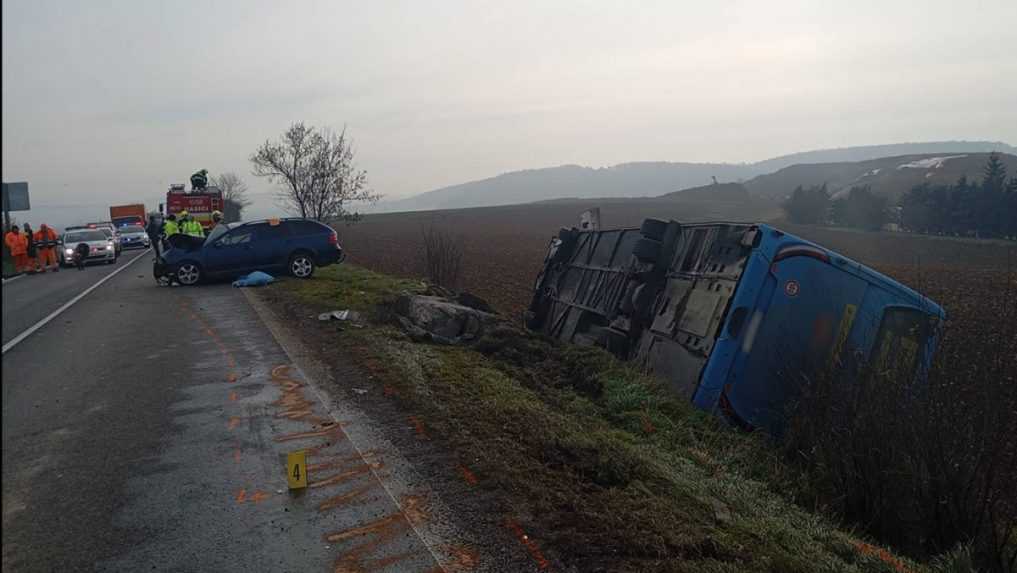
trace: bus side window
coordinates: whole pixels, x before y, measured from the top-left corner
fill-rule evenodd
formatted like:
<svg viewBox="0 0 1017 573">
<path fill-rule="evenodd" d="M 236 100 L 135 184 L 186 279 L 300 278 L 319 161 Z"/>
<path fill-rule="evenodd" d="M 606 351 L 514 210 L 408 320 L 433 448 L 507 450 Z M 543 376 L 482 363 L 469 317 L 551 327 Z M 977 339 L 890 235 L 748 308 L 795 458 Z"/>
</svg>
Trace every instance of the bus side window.
<svg viewBox="0 0 1017 573">
<path fill-rule="evenodd" d="M 926 344 L 931 334 L 930 316 L 916 309 L 899 307 L 892 307 L 885 310 L 875 341 L 871 363 L 877 373 L 893 377 L 909 377 L 914 375 L 919 364 L 922 349 Z"/>
</svg>

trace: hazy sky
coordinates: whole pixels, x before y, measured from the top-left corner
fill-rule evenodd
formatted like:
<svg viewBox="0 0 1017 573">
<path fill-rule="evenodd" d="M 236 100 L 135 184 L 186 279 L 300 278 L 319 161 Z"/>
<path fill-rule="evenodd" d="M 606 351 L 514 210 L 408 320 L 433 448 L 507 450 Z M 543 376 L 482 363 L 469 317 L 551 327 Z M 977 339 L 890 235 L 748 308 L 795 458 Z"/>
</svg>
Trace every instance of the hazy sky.
<svg viewBox="0 0 1017 573">
<path fill-rule="evenodd" d="M 605 2 L 386 2 L 2 1 L 2 179 L 29 181 L 34 204 L 98 204 L 139 199 L 153 206 L 171 182 L 184 182 L 198 168 L 242 173 L 262 200 L 255 212 L 270 210 L 269 185 L 250 176 L 248 156 L 265 138 L 275 138 L 294 121 L 348 128 L 375 189 L 391 199 L 516 169 L 572 163 L 600 166 L 635 160 L 704 161 L 752 161 L 795 151 L 862 144 L 953 139 L 1017 140 L 1017 1 L 901 1 Z"/>
</svg>

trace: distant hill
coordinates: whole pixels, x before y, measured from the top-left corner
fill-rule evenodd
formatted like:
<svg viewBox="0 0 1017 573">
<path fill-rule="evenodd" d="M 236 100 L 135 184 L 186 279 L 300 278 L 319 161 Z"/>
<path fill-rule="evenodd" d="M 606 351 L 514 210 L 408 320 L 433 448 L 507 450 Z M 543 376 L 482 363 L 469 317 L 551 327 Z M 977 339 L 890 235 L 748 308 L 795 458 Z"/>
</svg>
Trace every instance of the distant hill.
<svg viewBox="0 0 1017 573">
<path fill-rule="evenodd" d="M 789 166 L 800 164 L 856 162 L 888 157 L 924 154 L 985 153 L 995 151 L 1011 154 L 1017 154 L 1017 147 L 1000 142 L 978 141 L 974 142 L 958 141 L 946 141 L 942 142 L 907 143 L 861 146 L 810 151 L 786 155 L 758 162 L 753 165 L 759 167 L 762 173 L 770 173 Z"/>
<path fill-rule="evenodd" d="M 714 176 L 722 180 L 737 180 L 752 177 L 756 173 L 748 166 L 742 165 L 695 163 L 642 162 L 621 164 L 612 167 L 594 168 L 572 165 L 512 172 L 485 179 L 443 188 L 403 200 L 380 205 L 385 211 L 427 210 L 516 204 L 565 198 L 581 199 L 599 197 L 637 197 L 656 196 L 687 187 L 697 186 L 710 181 Z"/>
<path fill-rule="evenodd" d="M 804 187 L 826 184 L 831 195 L 836 197 L 838 193 L 844 193 L 853 186 L 869 185 L 875 193 L 896 199 L 916 185 L 926 182 L 934 184 L 952 183 L 965 174 L 971 179 L 980 180 L 989 153 L 950 153 L 946 154 L 918 154 L 879 158 L 864 161 L 792 165 L 771 173 L 758 176 L 746 182 L 745 186 L 752 195 L 775 200 L 780 200 L 790 195 L 794 188 L 800 185 Z M 1009 174 L 1017 174 L 1017 155 L 1004 153 L 1000 156 Z"/>
<path fill-rule="evenodd" d="M 717 201 L 737 203 L 749 201 L 751 196 L 745 186 L 740 183 L 717 183 L 682 190 L 662 195 L 658 199 L 679 199 L 683 201 Z"/>
<path fill-rule="evenodd" d="M 882 157 L 922 154 L 957 154 L 996 151 L 1017 154 L 1017 148 L 998 142 L 962 142 L 958 141 L 864 146 L 812 151 L 782 156 L 750 164 L 655 162 L 624 163 L 610 167 L 596 168 L 572 165 L 518 171 L 438 189 L 401 200 L 380 203 L 369 211 L 413 211 L 516 204 L 565 198 L 632 197 L 658 196 L 690 188 L 708 187 L 714 177 L 720 182 L 735 182 L 744 181 L 797 164 L 845 162 L 855 162 Z"/>
</svg>

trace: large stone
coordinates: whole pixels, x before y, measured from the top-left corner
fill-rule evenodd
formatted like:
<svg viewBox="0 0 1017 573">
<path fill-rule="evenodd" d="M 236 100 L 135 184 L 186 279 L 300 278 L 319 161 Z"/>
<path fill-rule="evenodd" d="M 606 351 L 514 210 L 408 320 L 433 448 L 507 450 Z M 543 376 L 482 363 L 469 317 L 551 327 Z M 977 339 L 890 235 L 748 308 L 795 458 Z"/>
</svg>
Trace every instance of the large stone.
<svg viewBox="0 0 1017 573">
<path fill-rule="evenodd" d="M 452 302 L 447 299 L 435 296 L 415 295 L 405 293 L 396 300 L 395 310 L 398 321 L 413 338 L 447 344 L 467 343 L 478 339 L 486 329 L 499 323 L 500 319 L 495 315 Z"/>
</svg>

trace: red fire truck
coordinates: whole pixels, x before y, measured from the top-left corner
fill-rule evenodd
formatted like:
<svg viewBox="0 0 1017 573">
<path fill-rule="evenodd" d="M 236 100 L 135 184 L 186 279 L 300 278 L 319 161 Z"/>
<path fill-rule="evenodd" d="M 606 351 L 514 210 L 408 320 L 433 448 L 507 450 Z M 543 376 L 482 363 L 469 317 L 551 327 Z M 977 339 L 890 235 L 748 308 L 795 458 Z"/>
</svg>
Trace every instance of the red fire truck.
<svg viewBox="0 0 1017 573">
<path fill-rule="evenodd" d="M 207 230 L 214 226 L 211 217 L 213 211 L 222 211 L 224 207 L 223 196 L 221 189 L 211 186 L 204 189 L 187 191 L 184 184 L 172 184 L 167 194 L 166 209 L 166 215 L 173 214 L 179 217 L 180 211 L 186 211 Z"/>
</svg>

